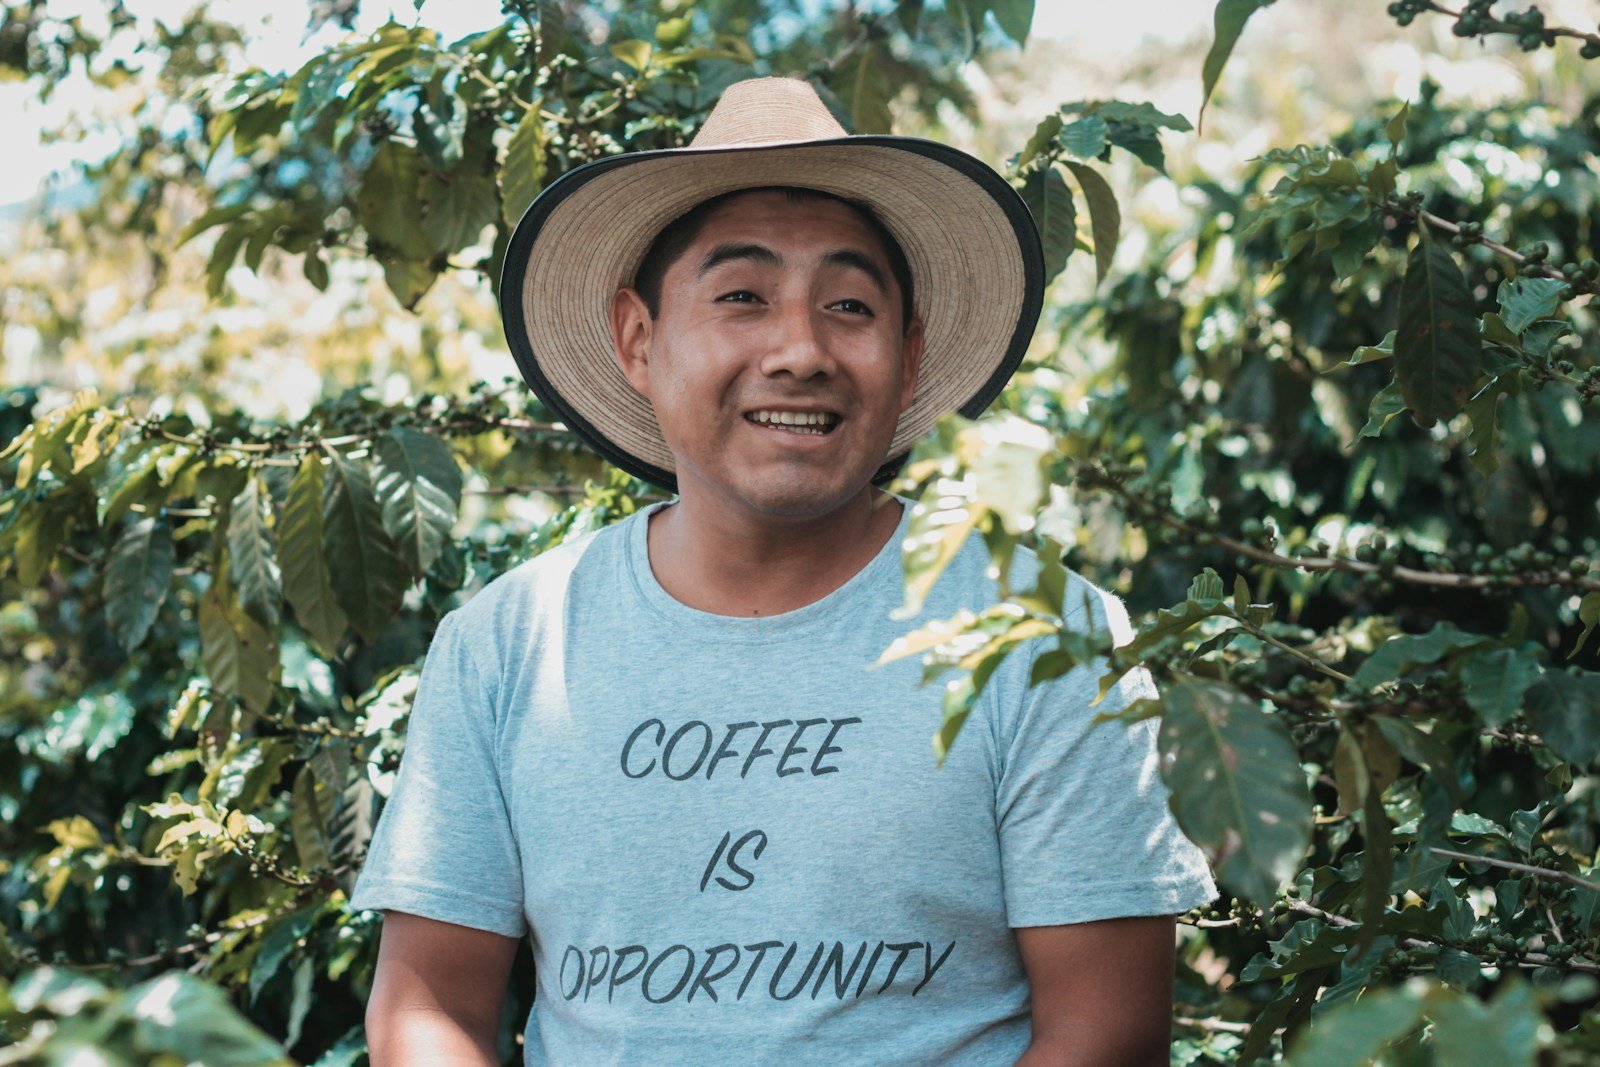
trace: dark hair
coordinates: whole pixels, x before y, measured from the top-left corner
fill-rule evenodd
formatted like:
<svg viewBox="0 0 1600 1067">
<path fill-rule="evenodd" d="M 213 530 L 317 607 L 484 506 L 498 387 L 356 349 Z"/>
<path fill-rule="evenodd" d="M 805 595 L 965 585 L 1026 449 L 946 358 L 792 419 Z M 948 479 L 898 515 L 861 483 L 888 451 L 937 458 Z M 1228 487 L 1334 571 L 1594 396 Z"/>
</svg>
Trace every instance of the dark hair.
<svg viewBox="0 0 1600 1067">
<path fill-rule="evenodd" d="M 646 251 L 636 272 L 633 288 L 638 291 L 653 319 L 659 316 L 662 284 L 666 272 L 698 237 L 712 214 L 730 199 L 750 192 L 783 191 L 791 203 L 826 199 L 841 203 L 856 212 L 878 238 L 888 261 L 891 273 L 901 293 L 902 331 L 908 331 L 913 311 L 913 290 L 910 269 L 902 248 L 869 205 L 861 201 L 810 188 L 794 186 L 765 186 L 732 190 L 704 200 L 668 223 L 656 236 Z"/>
</svg>

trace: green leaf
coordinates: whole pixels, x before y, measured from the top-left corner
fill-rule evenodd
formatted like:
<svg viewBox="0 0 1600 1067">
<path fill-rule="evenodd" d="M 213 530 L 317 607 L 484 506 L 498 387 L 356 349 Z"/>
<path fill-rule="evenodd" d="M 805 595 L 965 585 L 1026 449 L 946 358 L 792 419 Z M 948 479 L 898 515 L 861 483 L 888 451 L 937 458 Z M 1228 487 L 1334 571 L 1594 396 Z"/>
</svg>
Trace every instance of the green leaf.
<svg viewBox="0 0 1600 1067">
<path fill-rule="evenodd" d="M 1070 190 L 1058 169 L 1051 167 L 1028 174 L 1020 191 L 1023 200 L 1032 214 L 1038 227 L 1043 248 L 1046 282 L 1059 275 L 1076 245 L 1076 219 L 1074 202 Z"/>
<path fill-rule="evenodd" d="M 1361 436 L 1376 437 L 1393 417 L 1405 408 L 1405 402 L 1398 382 L 1391 382 L 1375 396 L 1370 404 L 1368 421 L 1359 432 Z"/>
<path fill-rule="evenodd" d="M 437 276 L 429 265 L 435 250 L 418 222 L 423 161 L 418 151 L 391 139 L 383 142 L 368 167 L 355 198 L 356 217 L 368 234 L 373 256 L 384 267 L 386 283 L 405 308 L 413 309 Z"/>
<path fill-rule="evenodd" d="M 883 59 L 877 46 L 869 44 L 859 49 L 857 53 L 840 68 L 833 87 L 850 114 L 854 134 L 891 133 L 892 118 L 888 103 L 894 93 L 885 72 Z"/>
<path fill-rule="evenodd" d="M 499 177 L 503 218 L 508 225 L 515 226 L 542 187 L 546 171 L 546 132 L 540 112 L 541 101 L 535 100 L 520 120 L 507 143 L 499 168 Z"/>
<path fill-rule="evenodd" d="M 1066 125 L 1060 132 L 1059 141 L 1064 151 L 1085 160 L 1096 158 L 1104 152 L 1109 128 L 1107 122 L 1097 115 L 1090 115 Z"/>
<path fill-rule="evenodd" d="M 267 522 L 269 504 L 257 475 L 252 473 L 229 509 L 228 542 L 234 580 L 241 606 L 266 629 L 274 630 L 278 627 L 281 604 L 281 583 L 274 536 Z"/>
<path fill-rule="evenodd" d="M 1460 652 L 1492 643 L 1492 639 L 1484 635 L 1460 630 L 1452 622 L 1442 621 L 1423 634 L 1400 634 L 1391 637 L 1368 657 L 1354 673 L 1348 685 L 1353 689 L 1371 689 L 1387 681 L 1403 676 L 1413 668 L 1431 666 Z"/>
<path fill-rule="evenodd" d="M 1068 161 L 1066 164 L 1076 178 L 1088 204 L 1094 243 L 1097 284 L 1104 281 L 1109 272 L 1120 236 L 1121 214 L 1114 192 L 1099 172 L 1084 164 Z"/>
<path fill-rule="evenodd" d="M 1409 102 L 1403 104 L 1398 112 L 1385 124 L 1385 135 L 1390 142 L 1394 154 L 1398 154 L 1399 147 L 1403 139 L 1409 115 Z"/>
<path fill-rule="evenodd" d="M 1347 1000 L 1335 1006 L 1298 1036 L 1285 1062 L 1291 1067 L 1362 1067 L 1378 1062 L 1379 1053 L 1415 1029 L 1422 1020 L 1423 1001 L 1410 986 L 1368 989 L 1359 998 Z"/>
<path fill-rule="evenodd" d="M 326 291 L 329 284 L 329 272 L 327 264 L 318 248 L 313 247 L 305 253 L 303 264 L 303 273 L 307 280 L 320 291 Z"/>
<path fill-rule="evenodd" d="M 461 475 L 452 451 L 438 436 L 402 426 L 384 435 L 378 442 L 377 496 L 381 505 L 383 526 L 393 539 L 413 576 L 425 574 L 452 532 L 457 516 L 461 491 Z"/>
<path fill-rule="evenodd" d="M 332 868 L 326 845 L 327 822 L 325 801 L 318 794 L 319 790 L 328 791 L 329 787 L 322 784 L 308 763 L 303 765 L 297 774 L 292 788 L 291 811 L 291 825 L 299 866 L 308 871 L 319 867 Z"/>
<path fill-rule="evenodd" d="M 1563 279 L 1536 276 L 1529 276 L 1501 282 L 1497 291 L 1497 299 L 1500 305 L 1502 320 L 1508 329 L 1520 334 L 1537 320 L 1550 318 L 1561 305 L 1560 294 L 1567 284 Z"/>
<path fill-rule="evenodd" d="M 1548 671 L 1528 692 L 1526 699 L 1527 716 L 1536 733 L 1559 755 L 1582 768 L 1587 768 L 1600 753 L 1600 674 L 1570 667 L 1565 669 Z"/>
<path fill-rule="evenodd" d="M 327 558 L 339 562 L 331 570 L 332 586 L 339 604 L 356 630 L 368 642 L 374 641 L 398 608 L 408 582 L 402 561 L 383 526 L 382 512 L 374 493 L 368 467 L 331 447 L 324 446 L 330 460 L 323 511 L 324 550 Z"/>
<path fill-rule="evenodd" d="M 1162 112 L 1147 101 L 1134 102 L 1119 100 L 1110 100 L 1075 106 L 1084 113 L 1099 116 L 1109 123 L 1143 127 L 1151 129 L 1166 128 L 1181 132 L 1192 130 L 1191 124 L 1181 114 Z"/>
<path fill-rule="evenodd" d="M 231 588 L 227 561 L 225 557 L 216 569 L 211 582 L 200 598 L 199 617 L 203 664 L 214 691 L 236 697 L 249 709 L 260 715 L 270 703 L 279 668 L 276 638 L 240 607 Z"/>
<path fill-rule="evenodd" d="M 649 65 L 653 51 L 653 45 L 646 40 L 630 39 L 611 44 L 609 51 L 614 57 L 637 72 L 643 72 Z"/>
<path fill-rule="evenodd" d="M 1270 5 L 1275 0 L 1219 0 L 1213 14 L 1214 38 L 1203 64 L 1202 77 L 1202 99 L 1199 118 L 1202 128 L 1205 109 L 1246 23 L 1259 10 Z"/>
<path fill-rule="evenodd" d="M 184 446 L 162 443 L 134 446 L 139 450 L 133 455 L 124 454 L 113 461 L 112 469 L 106 473 L 97 488 L 97 522 L 100 527 L 110 530 L 136 503 L 148 509 L 164 501 L 161 473 L 163 463 L 169 463 Z"/>
<path fill-rule="evenodd" d="M 129 991 L 123 1011 L 133 1023 L 133 1040 L 142 1052 L 155 1055 L 155 1059 L 186 1063 L 224 1063 L 241 1067 L 263 1067 L 290 1062 L 282 1046 L 237 1011 L 221 989 L 181 970 L 174 970 L 142 983 Z"/>
<path fill-rule="evenodd" d="M 1519 648 L 1498 648 L 1469 657 L 1462 669 L 1461 679 L 1466 700 L 1488 729 L 1498 728 L 1516 716 L 1521 709 L 1524 693 L 1540 679 L 1541 669 L 1537 660 Z"/>
<path fill-rule="evenodd" d="M 1409 257 L 1401 288 L 1398 326 L 1394 346 L 1396 381 L 1417 425 L 1426 428 L 1461 411 L 1480 372 L 1480 337 L 1469 286 L 1448 247 L 1432 238 L 1424 227 Z"/>
<path fill-rule="evenodd" d="M 493 175 L 484 169 L 484 159 L 468 157 L 457 169 L 441 174 L 431 174 L 423 181 L 420 202 L 421 226 L 434 252 L 447 255 L 476 244 L 482 236 L 483 229 L 495 221 L 499 204 Z"/>
<path fill-rule="evenodd" d="M 1152 126 L 1115 123 L 1108 126 L 1107 138 L 1111 144 L 1122 148 L 1162 174 L 1166 175 L 1164 151 L 1156 131 Z"/>
<path fill-rule="evenodd" d="M 1359 346 L 1350 359 L 1334 366 L 1339 367 L 1358 365 L 1392 358 L 1395 331 L 1389 331 L 1379 344 L 1372 346 Z"/>
<path fill-rule="evenodd" d="M 1361 827 L 1363 838 L 1362 898 L 1359 927 L 1352 951 L 1357 954 L 1365 952 L 1381 929 L 1383 918 L 1391 899 L 1390 889 L 1394 870 L 1394 857 L 1392 825 L 1383 803 L 1384 781 L 1378 777 L 1379 771 L 1369 760 L 1368 769 L 1370 778 L 1369 789 L 1361 809 Z M 1386 746 L 1379 731 L 1372 729 L 1367 732 L 1365 740 Z"/>
<path fill-rule="evenodd" d="M 990 9 L 1003 33 L 1018 45 L 1026 44 L 1035 12 L 1035 0 L 989 0 Z"/>
<path fill-rule="evenodd" d="M 1174 815 L 1188 837 L 1208 852 L 1214 869 L 1230 891 L 1262 904 L 1272 902 L 1279 888 L 1299 870 L 1312 834 L 1311 803 L 1297 751 L 1281 721 L 1262 712 L 1256 701 L 1217 681 L 1180 674 L 1178 683 L 1167 687 L 1158 741 Z"/>
<path fill-rule="evenodd" d="M 982 511 L 973 504 L 971 486 L 954 479 L 940 479 L 930 496 L 926 494 L 914 504 L 903 548 L 906 602 L 892 613 L 896 619 L 912 618 L 919 613 L 934 582 L 958 553 L 968 537 L 976 528 Z"/>
<path fill-rule="evenodd" d="M 142 644 L 167 594 L 175 559 L 171 529 L 164 518 L 150 516 L 130 523 L 119 536 L 108 557 L 104 581 L 107 618 L 110 629 L 124 651 L 131 653 Z"/>
<path fill-rule="evenodd" d="M 1333 764 L 1333 775 L 1337 789 L 1337 815 L 1346 816 L 1359 810 L 1369 790 L 1368 776 L 1359 741 L 1352 730 L 1341 730 L 1336 741 Z"/>
<path fill-rule="evenodd" d="M 208 296 L 213 300 L 219 299 L 224 292 L 226 276 L 237 258 L 240 249 L 250 232 L 248 226 L 239 224 L 222 231 L 215 242 L 206 269 L 206 288 Z"/>
<path fill-rule="evenodd" d="M 438 274 L 428 263 L 420 260 L 382 253 L 375 255 L 384 271 L 385 282 L 403 308 L 413 311 L 437 279 Z"/>
<path fill-rule="evenodd" d="M 306 629 L 325 656 L 332 657 L 347 626 L 347 617 L 339 606 L 331 584 L 324 545 L 322 511 L 324 484 L 322 461 L 316 453 L 310 453 L 305 457 L 290 484 L 279 526 L 283 591 L 301 625 Z"/>
<path fill-rule="evenodd" d="M 1529 355 L 1546 362 L 1550 361 L 1556 349 L 1557 342 L 1572 331 L 1572 325 L 1559 319 L 1536 319 L 1522 334 L 1522 346 Z"/>
<path fill-rule="evenodd" d="M 1332 966 L 1309 968 L 1298 973 L 1292 983 L 1286 983 L 1274 993 L 1265 1006 L 1255 1012 L 1248 1032 L 1237 1048 L 1235 1064 L 1239 1067 L 1252 1067 L 1274 1044 L 1279 1029 L 1291 1015 L 1303 1017 L 1317 997 Z"/>
<path fill-rule="evenodd" d="M 1600 624 L 1600 591 L 1590 591 L 1582 597 L 1579 607 L 1579 620 L 1585 625 L 1568 657 L 1568 661 L 1582 649 L 1592 631 Z"/>
<path fill-rule="evenodd" d="M 1523 379 L 1519 374 L 1504 374 L 1495 378 L 1465 405 L 1464 410 L 1470 422 L 1469 441 L 1473 447 L 1468 457 L 1474 468 L 1487 477 L 1495 472 L 1499 465 L 1498 451 L 1499 445 L 1498 405 L 1501 396 L 1516 396 L 1522 393 Z"/>
<path fill-rule="evenodd" d="M 315 979 L 320 968 L 318 957 L 308 953 L 299 960 L 293 973 L 289 1016 L 284 1041 L 285 1047 L 294 1047 L 300 1040 L 305 1020 L 310 1008 Z"/>
<path fill-rule="evenodd" d="M 312 929 L 321 910 L 317 903 L 293 911 L 272 923 L 263 934 L 251 964 L 247 987 L 250 1005 L 254 1005 L 262 988 L 282 972 L 282 962 L 294 951 L 297 942 Z M 302 767 L 301 775 L 306 774 L 307 768 Z"/>
<path fill-rule="evenodd" d="M 1019 170 L 1024 167 L 1048 147 L 1063 128 L 1063 120 L 1059 114 L 1050 114 L 1039 122 L 1034 131 L 1014 161 L 1014 167 Z"/>
<path fill-rule="evenodd" d="M 1532 987 L 1513 972 L 1496 989 L 1492 1000 L 1486 1003 L 1473 996 L 1452 995 L 1428 1012 L 1433 1023 L 1432 1040 L 1435 1064 L 1494 1064 L 1498 1067 L 1531 1067 L 1541 1043 L 1540 1032 L 1548 1026 Z"/>
<path fill-rule="evenodd" d="M 1444 947 L 1439 950 L 1435 963 L 1435 971 L 1439 978 L 1454 988 L 1470 993 L 1475 992 L 1482 981 L 1482 968 L 1477 958 L 1470 953 L 1456 948 Z"/>
</svg>

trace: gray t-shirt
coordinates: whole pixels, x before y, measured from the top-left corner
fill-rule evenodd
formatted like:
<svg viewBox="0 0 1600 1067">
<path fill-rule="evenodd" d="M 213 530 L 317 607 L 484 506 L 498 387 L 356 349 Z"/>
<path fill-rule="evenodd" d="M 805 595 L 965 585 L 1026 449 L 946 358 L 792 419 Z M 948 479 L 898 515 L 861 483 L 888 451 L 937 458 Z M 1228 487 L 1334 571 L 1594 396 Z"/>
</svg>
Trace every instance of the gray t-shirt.
<svg viewBox="0 0 1600 1067">
<path fill-rule="evenodd" d="M 897 531 L 868 565 L 823 599 L 768 617 L 721 616 L 690 608 L 664 591 L 647 562 L 646 523 L 658 503 L 606 528 L 581 534 L 502 575 L 442 620 L 419 681 L 402 760 L 351 901 L 356 909 L 393 909 L 533 941 L 538 987 L 525 1031 L 525 1062 L 535 1065 L 769 1063 L 1011 1065 L 1030 1043 L 1029 987 L 1011 928 L 1188 911 L 1218 895 L 1202 853 L 1176 827 L 1158 771 L 1155 719 L 1087 725 L 1093 714 L 1156 693 L 1147 669 L 1133 670 L 1092 710 L 1099 672 L 1087 664 L 1031 690 L 1026 685 L 1038 640 L 1016 649 L 997 670 L 940 769 L 930 741 L 941 721 L 941 682 L 922 687 L 919 656 L 870 667 L 898 636 L 964 609 L 981 610 L 999 599 L 982 539 L 973 533 L 913 620 L 888 617 L 904 600 L 901 555 L 910 501 Z M 1089 601 L 1096 629 L 1110 626 L 1119 645 L 1133 633 L 1118 597 L 1069 571 L 1068 605 Z M 1038 557 L 1023 548 L 1012 565 L 1016 589 L 1031 585 Z"/>
</svg>

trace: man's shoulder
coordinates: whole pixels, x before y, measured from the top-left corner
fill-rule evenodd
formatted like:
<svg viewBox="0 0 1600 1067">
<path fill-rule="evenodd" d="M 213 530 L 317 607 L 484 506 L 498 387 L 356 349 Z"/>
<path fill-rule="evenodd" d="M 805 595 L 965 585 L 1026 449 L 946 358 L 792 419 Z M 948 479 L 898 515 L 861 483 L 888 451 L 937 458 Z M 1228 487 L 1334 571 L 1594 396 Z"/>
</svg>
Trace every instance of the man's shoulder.
<svg viewBox="0 0 1600 1067">
<path fill-rule="evenodd" d="M 1120 643 L 1129 637 L 1127 614 L 1121 596 L 1063 563 L 1062 570 L 1062 616 L 1072 629 L 1084 630 L 1112 628 Z M 992 558 L 981 532 L 970 533 L 948 568 L 953 592 L 965 600 L 987 597 L 984 602 L 966 605 L 977 611 L 1000 600 L 1000 590 Z M 1018 543 L 1014 550 L 1008 571 L 1008 587 L 1013 596 L 1035 588 L 1044 567 L 1044 561 L 1034 547 Z"/>
<path fill-rule="evenodd" d="M 494 577 L 452 613 L 469 634 L 488 636 L 508 622 L 521 623 L 554 611 L 558 614 L 567 597 L 574 576 L 581 564 L 595 552 L 615 548 L 610 542 L 620 533 L 619 522 L 570 536 Z"/>
</svg>

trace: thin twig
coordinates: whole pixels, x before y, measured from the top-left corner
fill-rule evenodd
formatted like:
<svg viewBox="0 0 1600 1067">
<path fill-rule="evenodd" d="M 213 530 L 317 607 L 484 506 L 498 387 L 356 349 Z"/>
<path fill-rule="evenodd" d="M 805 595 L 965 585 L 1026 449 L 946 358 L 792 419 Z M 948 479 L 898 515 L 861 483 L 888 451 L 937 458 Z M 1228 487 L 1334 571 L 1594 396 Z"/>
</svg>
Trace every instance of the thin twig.
<svg viewBox="0 0 1600 1067">
<path fill-rule="evenodd" d="M 1467 862 L 1480 862 L 1497 867 L 1545 877 L 1596 892 L 1600 892 L 1600 886 L 1578 875 L 1568 872 L 1550 869 L 1497 858 L 1443 849 L 1429 845 L 1429 850 L 1441 856 Z"/>
</svg>

